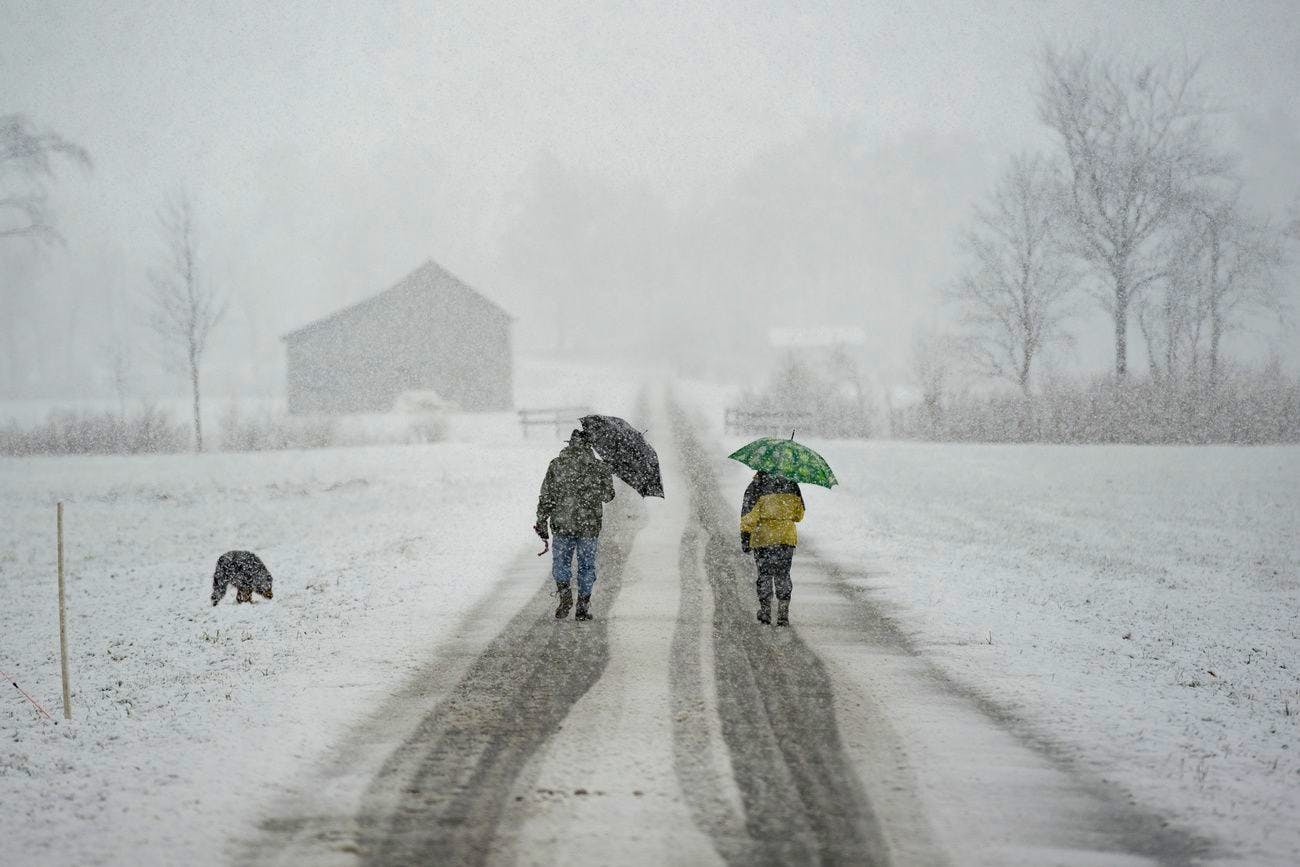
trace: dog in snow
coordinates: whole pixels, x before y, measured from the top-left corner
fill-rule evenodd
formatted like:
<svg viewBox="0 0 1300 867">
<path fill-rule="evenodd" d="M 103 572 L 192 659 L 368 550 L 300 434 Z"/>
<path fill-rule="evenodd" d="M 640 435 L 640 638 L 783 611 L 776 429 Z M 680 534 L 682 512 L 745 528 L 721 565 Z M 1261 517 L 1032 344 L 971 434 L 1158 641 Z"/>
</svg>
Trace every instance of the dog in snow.
<svg viewBox="0 0 1300 867">
<path fill-rule="evenodd" d="M 213 576 L 212 605 L 217 605 L 224 596 L 229 585 L 233 584 L 237 590 L 236 603 L 252 602 L 252 594 L 256 592 L 267 599 L 272 599 L 272 576 L 258 556 L 248 551 L 228 551 L 219 557 Z"/>
</svg>

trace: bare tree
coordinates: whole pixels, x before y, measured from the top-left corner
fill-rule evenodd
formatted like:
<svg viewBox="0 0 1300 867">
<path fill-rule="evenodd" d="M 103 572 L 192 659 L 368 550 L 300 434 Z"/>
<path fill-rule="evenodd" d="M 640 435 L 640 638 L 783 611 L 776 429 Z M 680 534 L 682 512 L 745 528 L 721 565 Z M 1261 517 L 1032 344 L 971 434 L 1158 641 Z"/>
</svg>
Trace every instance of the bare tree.
<svg viewBox="0 0 1300 867">
<path fill-rule="evenodd" d="M 846 343 L 836 343 L 831 349 L 827 362 L 831 380 L 835 385 L 849 389 L 852 393 L 853 406 L 864 425 L 871 413 L 870 401 L 865 372 L 859 360 Z"/>
<path fill-rule="evenodd" d="M 1103 283 L 1097 298 L 1114 322 L 1115 374 L 1121 379 L 1127 374 L 1127 333 L 1131 305 L 1161 274 L 1157 237 L 1177 213 L 1199 194 L 1204 182 L 1225 172 L 1228 162 L 1212 148 L 1206 122 L 1209 106 L 1194 86 L 1199 64 L 1163 65 L 1126 63 L 1082 49 L 1064 52 L 1049 48 L 1042 54 L 1039 117 L 1057 133 L 1064 151 L 1065 199 L 1069 245 Z"/>
<path fill-rule="evenodd" d="M 944 432 L 946 406 L 950 401 L 956 378 L 959 372 L 957 342 L 953 336 L 930 328 L 920 328 L 914 333 L 910 363 L 910 373 L 913 384 L 919 389 L 927 436 L 932 439 L 939 439 Z"/>
<path fill-rule="evenodd" d="M 151 288 L 146 299 L 151 313 L 150 324 L 160 340 L 164 361 L 188 376 L 192 392 L 192 405 L 196 452 L 203 449 L 200 388 L 200 368 L 210 334 L 225 312 L 226 300 L 203 274 L 193 208 L 187 192 L 181 191 L 174 195 L 159 213 L 162 235 L 166 250 L 162 266 L 150 274 Z"/>
<path fill-rule="evenodd" d="M 61 238 L 50 222 L 46 205 L 47 195 L 44 182 L 54 176 L 54 157 L 59 156 L 88 168 L 92 165 L 88 153 L 82 148 L 55 133 L 35 131 L 28 119 L 20 114 L 0 116 L 0 238 L 24 237 L 40 241 L 56 241 Z"/>
<path fill-rule="evenodd" d="M 1136 302 L 1137 322 L 1145 344 L 1149 371 L 1155 382 L 1167 388 L 1174 386 L 1182 377 L 1195 369 L 1196 363 L 1195 356 L 1200 343 L 1199 327 L 1203 320 L 1195 307 L 1198 300 L 1194 287 L 1194 281 L 1183 269 L 1175 268 L 1168 273 L 1159 290 L 1146 293 Z"/>
<path fill-rule="evenodd" d="M 24 115 L 12 114 L 0 116 L 0 241 L 24 239 L 37 243 L 52 243 L 62 239 L 51 222 L 47 206 L 46 182 L 53 178 L 58 158 L 89 168 L 90 158 L 84 149 L 56 134 L 36 130 Z M 0 372 L 0 387 L 13 387 L 19 382 L 21 365 L 32 363 L 32 359 L 24 357 L 16 329 L 28 307 L 37 301 L 21 291 L 21 283 L 10 270 L 6 275 L 11 284 L 0 288 L 0 321 L 3 325 L 4 365 Z"/>
<path fill-rule="evenodd" d="M 1070 313 L 1069 300 L 1079 281 L 1067 263 L 1060 236 L 1062 219 L 1057 184 L 1048 166 L 1039 157 L 1018 157 L 1013 160 L 987 205 L 976 208 L 974 226 L 966 232 L 963 243 L 972 265 L 948 293 L 960 306 L 967 350 L 983 373 L 1012 381 L 1029 397 L 1034 362 L 1049 346 L 1070 341 L 1063 323 Z"/>
<path fill-rule="evenodd" d="M 1227 334 L 1247 327 L 1259 318 L 1283 319 L 1286 307 L 1280 274 L 1284 260 L 1285 228 L 1247 214 L 1241 206 L 1238 192 L 1201 199 L 1181 216 L 1179 228 L 1170 245 L 1170 263 L 1162 300 L 1156 311 L 1158 345 L 1163 351 L 1164 374 L 1171 379 L 1181 371 L 1196 377 L 1204 371 L 1211 386 L 1217 383 L 1221 370 L 1222 341 Z"/>
</svg>

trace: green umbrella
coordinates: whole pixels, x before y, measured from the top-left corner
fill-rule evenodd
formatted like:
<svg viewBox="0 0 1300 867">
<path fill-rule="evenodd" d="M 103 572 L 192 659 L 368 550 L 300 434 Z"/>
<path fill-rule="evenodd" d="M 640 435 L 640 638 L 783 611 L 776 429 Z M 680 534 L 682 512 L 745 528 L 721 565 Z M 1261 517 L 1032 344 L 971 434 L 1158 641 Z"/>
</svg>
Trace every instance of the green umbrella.
<svg viewBox="0 0 1300 867">
<path fill-rule="evenodd" d="M 829 489 L 838 482 L 825 459 L 812 449 L 790 439 L 766 437 L 751 442 L 731 454 L 729 458 L 739 461 L 752 469 L 765 472 L 798 482 L 818 485 Z"/>
</svg>

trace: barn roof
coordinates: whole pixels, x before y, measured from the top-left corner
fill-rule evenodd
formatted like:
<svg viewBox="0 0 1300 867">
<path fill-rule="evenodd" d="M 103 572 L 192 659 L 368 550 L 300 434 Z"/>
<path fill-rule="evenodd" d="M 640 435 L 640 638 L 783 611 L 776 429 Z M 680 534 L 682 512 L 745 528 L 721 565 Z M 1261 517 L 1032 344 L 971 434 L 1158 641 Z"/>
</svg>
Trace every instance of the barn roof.
<svg viewBox="0 0 1300 867">
<path fill-rule="evenodd" d="M 388 289 L 366 299 L 348 306 L 283 335 L 281 339 L 288 341 L 315 331 L 336 321 L 348 318 L 389 302 L 396 296 L 411 293 L 427 292 L 439 295 L 446 303 L 451 304 L 461 301 L 477 302 L 499 318 L 514 319 L 503 308 L 471 287 L 430 259 Z"/>
</svg>

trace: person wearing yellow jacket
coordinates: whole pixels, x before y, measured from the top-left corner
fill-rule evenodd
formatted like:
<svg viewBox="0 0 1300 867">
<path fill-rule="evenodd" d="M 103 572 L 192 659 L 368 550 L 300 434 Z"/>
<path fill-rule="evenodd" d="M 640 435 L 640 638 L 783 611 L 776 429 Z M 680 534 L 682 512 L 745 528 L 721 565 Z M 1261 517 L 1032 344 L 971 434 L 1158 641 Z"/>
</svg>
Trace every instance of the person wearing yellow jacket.
<svg viewBox="0 0 1300 867">
<path fill-rule="evenodd" d="M 796 524 L 804 518 L 805 506 L 798 483 L 759 470 L 745 491 L 740 518 L 741 544 L 743 552 L 753 552 L 757 568 L 758 623 L 771 624 L 771 600 L 774 589 L 778 602 L 777 626 L 789 626 L 789 606 L 792 589 L 790 573 L 793 555 L 797 544 Z"/>
</svg>

